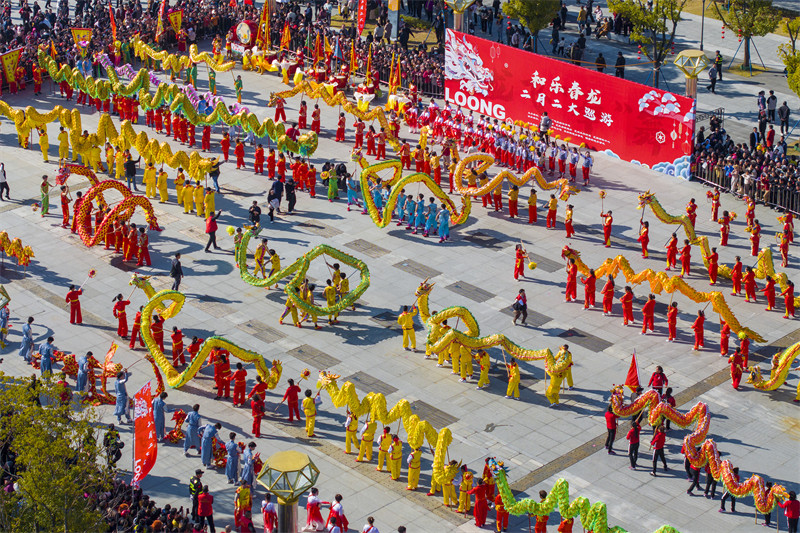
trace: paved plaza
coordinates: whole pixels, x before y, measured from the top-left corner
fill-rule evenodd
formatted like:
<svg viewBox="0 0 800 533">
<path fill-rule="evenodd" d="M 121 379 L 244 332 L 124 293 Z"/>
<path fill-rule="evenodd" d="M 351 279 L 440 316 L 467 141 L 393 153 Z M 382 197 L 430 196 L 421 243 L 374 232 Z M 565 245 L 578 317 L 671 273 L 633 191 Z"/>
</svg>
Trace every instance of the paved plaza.
<svg viewBox="0 0 800 533">
<path fill-rule="evenodd" d="M 651 256 L 642 260 L 636 240 L 642 212 L 636 209 L 638 193 L 651 190 L 670 214 L 680 215 L 691 196 L 700 203 L 697 231 L 718 243 L 718 224 L 712 223 L 704 187 L 597 154 L 591 185 L 573 197 L 577 235 L 566 241 L 561 216 L 557 230 L 545 230 L 541 193 L 538 225 L 488 210 L 475 201 L 468 223 L 451 228 L 452 241 L 442 245 L 393 225 L 381 230 L 357 210 L 347 212 L 344 200 L 328 203 L 319 184 L 316 200 L 300 192 L 296 215 L 266 219 L 264 233 L 286 266 L 317 244 L 330 244 L 367 262 L 372 282 L 355 311 L 342 312 L 339 324 L 319 331 L 278 324 L 286 294 L 245 285 L 233 263 L 233 240 L 223 229 L 247 223 L 247 207 L 256 199 L 265 206 L 268 179 L 252 173 L 252 148 L 248 147 L 247 170 L 236 170 L 233 161 L 222 166 L 219 241 L 224 250 L 205 254 L 204 221 L 176 206 L 170 174 L 170 203 L 153 205 L 164 232 L 150 232 L 153 266 L 135 270 L 153 276 L 156 290 L 169 288 L 170 257 L 180 251 L 186 276 L 180 288 L 188 297 L 181 313 L 166 324 L 168 332 L 176 324 L 188 337 L 218 335 L 284 364 L 280 385 L 266 397 L 270 411 L 281 398 L 287 380 L 310 368 L 313 380 L 300 386 L 313 388 L 316 370 L 330 370 L 353 382 L 361 398 L 369 392 L 385 393 L 389 407 L 402 399 L 438 429 L 448 426 L 455 437 L 448 454 L 480 472 L 488 455 L 505 462 L 516 497 L 535 497 L 563 476 L 570 484 L 571 495 L 607 503 L 610 524 L 645 533 L 668 523 L 683 532 L 754 531 L 752 497 L 737 503 L 737 514 L 718 514 L 720 490 L 715 501 L 687 495 L 680 448 L 687 431 L 673 427 L 666 442 L 670 473 L 648 476 L 650 429 L 644 430 L 640 469 L 629 471 L 622 420 L 614 457 L 604 453 L 604 412 L 612 385 L 623 382 L 635 349 L 644 383 L 657 364 L 664 367 L 682 412 L 703 401 L 712 413 L 709 435 L 745 477 L 754 472 L 797 492 L 800 428 L 794 396 L 796 372 L 778 392 L 760 392 L 745 384 L 740 392 L 731 389 L 727 361 L 719 356 L 719 320 L 708 308 L 705 351 L 693 352 L 690 326 L 700 306 L 677 293 L 679 342 L 666 344 L 666 294 L 657 295 L 656 334 L 640 335 L 640 308 L 650 288 L 635 286 L 637 325 L 623 327 L 618 301 L 612 318 L 599 309 L 583 310 L 582 303 L 564 303 L 565 272 L 560 250 L 569 243 L 590 267 L 622 253 L 637 271 L 665 267 L 663 244 L 676 228 L 660 224 L 649 209 Z M 5 261 L 0 278 L 11 296 L 11 342 L 0 368 L 11 375 L 29 375 L 31 371 L 16 354 L 23 319 L 34 315 L 36 344 L 52 334 L 59 350 L 100 354 L 117 338 L 111 298 L 128 294 L 132 267 L 101 247 L 90 249 L 61 225 L 57 204 L 44 219 L 33 209 L 41 174 L 56 175 L 57 125 L 50 125 L 51 164 L 43 163 L 38 149 L 18 149 L 13 124 L 0 120 L 0 161 L 5 163 L 13 201 L 0 204 L 0 228 L 33 248 L 37 257 L 27 270 Z M 315 439 L 305 438 L 302 426 L 287 424 L 285 407 L 265 419 L 257 449 L 263 459 L 280 450 L 295 449 L 308 453 L 321 471 L 318 486 L 325 501 L 340 493 L 352 527 L 360 529 L 370 514 L 384 533 L 405 524 L 409 532 L 474 531 L 472 520 L 443 507 L 440 496 L 427 498 L 433 454 L 424 453 L 420 490 L 405 491 L 405 463 L 400 483 L 344 454 L 344 409 L 335 409 L 324 392 Z M 547 407 L 543 363 L 522 363 L 522 401 L 504 399 L 506 383 L 502 352 L 492 349 L 491 387 L 476 391 L 475 381 L 465 384 L 421 354 L 403 351 L 396 318 L 402 306 L 414 303 L 414 291 L 426 277 L 436 284 L 429 299 L 432 310 L 464 305 L 477 317 L 483 335 L 501 333 L 525 348 L 554 350 L 568 342 L 574 357 L 575 390 L 564 392 L 559 407 Z M 168 407 L 187 411 L 197 402 L 204 422 L 222 422 L 222 436 L 234 430 L 238 440 L 251 441 L 249 410 L 214 400 L 210 367 L 180 390 L 169 390 Z M 729 295 L 730 283 L 723 279 L 721 289 L 738 320 L 767 339 L 750 358 L 765 369 L 773 353 L 800 340 L 795 320 L 783 320 L 783 304 L 774 311 Z M 141 486 L 158 504 L 189 505 L 188 480 L 201 460 L 184 457 L 181 445 L 162 444 L 156 466 Z M 261 117 L 274 116 L 264 103 L 269 93 L 285 89 L 277 75 L 244 73 L 244 103 Z M 732 264 L 735 254 L 751 265 L 742 202 L 723 195 L 721 208 L 737 212 L 728 246 L 719 249 L 721 263 Z M 321 105 L 323 130 L 317 152 L 311 158 L 318 170 L 326 160 L 349 162 L 350 145 L 332 142 L 338 110 Z M 220 471 L 203 476 L 215 497 L 216 524 L 232 523 L 234 489 Z M 154 376 L 141 351 L 131 351 L 124 342 L 114 359 L 132 369 L 129 395 Z M 64 298 L 70 284 L 81 284 L 90 268 L 99 272 L 83 289 L 83 326 L 70 325 Z M 16 108 L 32 105 L 42 112 L 63 103 L 46 83 L 43 96 L 13 95 L 3 99 Z M 538 268 L 520 282 L 513 281 L 514 245 L 522 240 Z M 775 212 L 758 205 L 756 214 L 763 228 L 762 244 L 778 255 L 774 235 L 780 229 Z M 520 287 L 528 293 L 530 314 L 527 327 L 512 325 L 510 305 Z M 611 249 L 601 246 L 600 189 L 608 193 L 603 207 L 615 214 Z M 696 246 L 689 283 L 699 291 L 711 290 Z M 131 465 L 131 426 L 123 427 L 123 465 Z M 323 284 L 329 273 L 319 260 L 309 269 L 310 278 Z M 83 128 L 94 132 L 99 114 L 83 107 Z M 512 517 L 510 531 L 527 531 L 528 517 Z M 797 246 L 793 246 L 787 275 L 797 280 Z M 286 103 L 289 120 L 297 116 L 300 96 Z M 132 297 L 134 311 L 148 300 L 139 290 Z M 74 175 L 69 182 L 73 192 L 89 186 Z M 113 406 L 100 407 L 104 422 L 113 422 Z M 231 101 L 233 82 L 226 82 L 221 92 Z M 530 188 L 525 186 L 519 202 L 524 206 Z M 425 347 L 421 328 L 417 331 L 418 347 Z M 249 364 L 248 391 L 256 375 Z M 211 141 L 217 156 L 219 135 Z M 161 142 L 169 139 L 146 129 Z M 617 279 L 618 296 L 625 283 Z M 133 221 L 145 222 L 139 211 Z"/>
</svg>

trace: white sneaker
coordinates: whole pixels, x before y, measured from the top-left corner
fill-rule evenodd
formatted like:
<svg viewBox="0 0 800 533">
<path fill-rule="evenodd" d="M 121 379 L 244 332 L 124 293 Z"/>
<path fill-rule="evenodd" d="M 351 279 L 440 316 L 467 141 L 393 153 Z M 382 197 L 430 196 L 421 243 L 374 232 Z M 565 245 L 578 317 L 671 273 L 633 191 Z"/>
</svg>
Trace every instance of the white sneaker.
<svg viewBox="0 0 800 533">
<path fill-rule="evenodd" d="M 444 366 L 441 364 L 438 364 L 435 366 L 440 368 Z"/>
</svg>

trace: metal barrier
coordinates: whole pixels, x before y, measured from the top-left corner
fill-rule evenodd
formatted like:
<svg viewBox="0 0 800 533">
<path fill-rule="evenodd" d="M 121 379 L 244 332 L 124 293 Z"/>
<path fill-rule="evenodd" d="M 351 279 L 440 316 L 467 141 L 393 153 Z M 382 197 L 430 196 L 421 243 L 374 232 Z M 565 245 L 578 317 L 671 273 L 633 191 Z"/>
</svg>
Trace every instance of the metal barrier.
<svg viewBox="0 0 800 533">
<path fill-rule="evenodd" d="M 695 122 L 696 124 L 700 122 L 709 121 L 712 117 L 716 117 L 719 119 L 721 127 L 724 127 L 724 123 L 725 109 L 722 107 L 706 112 L 697 112 L 695 116 Z"/>
</svg>

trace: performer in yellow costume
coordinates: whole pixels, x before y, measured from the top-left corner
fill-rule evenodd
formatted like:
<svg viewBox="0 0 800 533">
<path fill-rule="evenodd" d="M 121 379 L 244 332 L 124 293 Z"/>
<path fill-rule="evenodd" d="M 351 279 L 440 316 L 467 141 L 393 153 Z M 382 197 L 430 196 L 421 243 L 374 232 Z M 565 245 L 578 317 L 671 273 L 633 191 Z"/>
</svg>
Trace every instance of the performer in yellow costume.
<svg viewBox="0 0 800 533">
<path fill-rule="evenodd" d="M 49 140 L 47 130 L 47 125 L 43 124 L 38 130 L 39 136 L 38 140 L 41 152 L 42 152 L 43 160 L 45 163 L 49 162 Z"/>
<path fill-rule="evenodd" d="M 460 382 L 466 382 L 468 377 L 469 379 L 473 373 L 473 358 L 471 350 L 462 344 L 460 347 Z"/>
<path fill-rule="evenodd" d="M 511 398 L 512 396 L 516 399 L 519 399 L 519 391 L 520 373 L 518 365 L 515 359 L 513 358 L 506 364 L 508 375 L 508 384 L 505 398 Z"/>
<path fill-rule="evenodd" d="M 378 464 L 375 470 L 382 471 L 383 469 L 384 461 L 387 459 L 389 450 L 392 440 L 392 438 L 389 432 L 390 428 L 388 426 L 384 426 L 382 435 L 379 437 Z"/>
<path fill-rule="evenodd" d="M 176 193 L 177 199 L 176 200 L 179 206 L 183 203 L 183 196 L 184 186 L 186 179 L 182 167 L 179 167 L 177 175 L 175 179 L 175 183 Z"/>
<path fill-rule="evenodd" d="M 403 333 L 403 347 L 405 350 L 416 351 L 416 342 L 414 328 L 414 322 L 413 318 L 417 313 L 417 309 L 414 305 L 409 312 L 408 306 L 404 306 L 404 310 L 397 319 L 397 323 L 402 327 Z"/>
<path fill-rule="evenodd" d="M 326 299 L 326 303 L 328 307 L 334 306 L 336 303 L 336 289 L 331 280 L 327 280 L 327 286 L 323 289 L 323 294 Z M 338 323 L 338 312 L 333 314 L 329 315 L 329 325 L 332 325 Z"/>
<path fill-rule="evenodd" d="M 192 212 L 194 193 L 195 188 L 192 184 L 190 180 L 186 180 L 183 191 L 183 195 L 184 213 L 189 214 Z"/>
<path fill-rule="evenodd" d="M 115 154 L 115 180 L 122 180 L 124 172 L 124 164 L 126 160 L 125 152 L 124 152 L 118 148 Z"/>
<path fill-rule="evenodd" d="M 466 514 L 471 510 L 471 498 L 468 492 L 472 489 L 474 476 L 471 471 L 469 471 L 466 465 L 462 465 L 462 472 L 459 487 L 459 491 L 458 512 Z"/>
<path fill-rule="evenodd" d="M 345 424 L 346 433 L 345 442 L 345 454 L 351 454 L 351 444 L 358 446 L 358 440 L 357 436 L 358 430 L 358 418 L 355 416 L 348 410 L 347 418 Z"/>
<path fill-rule="evenodd" d="M 196 212 L 199 217 L 204 218 L 204 189 L 198 180 L 196 184 L 194 189 L 193 196 Z"/>
<path fill-rule="evenodd" d="M 156 198 L 156 185 L 157 181 L 156 174 L 156 170 L 152 163 L 148 163 L 144 171 L 143 176 L 143 180 L 145 187 L 145 194 L 147 198 Z"/>
<path fill-rule="evenodd" d="M 457 505 L 458 501 L 455 492 L 453 481 L 459 470 L 460 466 L 455 460 L 451 460 L 448 466 L 444 467 L 442 488 L 443 494 L 443 502 L 446 507 L 451 507 L 451 505 Z"/>
<path fill-rule="evenodd" d="M 292 317 L 293 323 L 298 328 L 302 327 L 298 317 L 298 311 L 296 306 L 292 300 L 287 297 L 286 305 L 284 310 L 279 320 L 279 324 L 283 324 L 283 320 L 290 312 Z M 296 287 L 295 290 L 299 295 L 300 292 L 300 288 Z"/>
<path fill-rule="evenodd" d="M 305 397 L 302 403 L 303 409 L 305 416 L 307 437 L 315 437 L 314 431 L 316 414 L 316 409 L 315 398 L 312 397 L 312 391 L 308 388 L 305 392 Z"/>
<path fill-rule="evenodd" d="M 67 132 L 62 125 L 58 136 L 59 144 L 59 164 L 67 162 L 69 155 L 69 136 Z"/>
<path fill-rule="evenodd" d="M 168 176 L 166 171 L 162 167 L 158 174 L 157 183 L 157 187 L 159 195 L 159 202 L 164 203 L 168 202 Z"/>
<path fill-rule="evenodd" d="M 414 490 L 418 487 L 421 464 L 421 452 L 419 448 L 413 450 L 407 459 L 408 467 L 408 482 L 406 490 Z"/>
<path fill-rule="evenodd" d="M 377 426 L 377 422 L 368 418 L 365 422 L 365 425 L 362 432 L 358 455 L 355 461 L 360 462 L 364 459 L 368 462 L 372 460 L 373 450 L 373 445 L 375 433 Z"/>
<path fill-rule="evenodd" d="M 393 480 L 399 480 L 401 471 L 402 455 L 402 450 L 403 444 L 397 435 L 393 435 L 389 455 L 389 462 L 388 466 L 390 471 L 390 475 Z"/>
<path fill-rule="evenodd" d="M 205 192 L 203 199 L 205 213 L 209 213 L 212 214 L 216 212 L 215 205 L 215 193 L 213 189 L 208 188 Z"/>
<path fill-rule="evenodd" d="M 488 353 L 484 350 L 479 350 L 474 358 L 478 360 L 480 367 L 480 371 L 479 380 L 476 388 L 480 389 L 484 387 L 488 387 L 490 382 L 488 374 L 491 363 L 490 357 Z"/>
</svg>

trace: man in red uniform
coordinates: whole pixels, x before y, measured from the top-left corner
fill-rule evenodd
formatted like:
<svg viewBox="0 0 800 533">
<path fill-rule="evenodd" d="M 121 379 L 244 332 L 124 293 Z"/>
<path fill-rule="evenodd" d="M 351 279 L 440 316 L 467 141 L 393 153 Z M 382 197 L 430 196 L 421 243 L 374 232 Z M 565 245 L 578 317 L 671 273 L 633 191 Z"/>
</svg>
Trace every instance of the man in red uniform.
<svg viewBox="0 0 800 533">
<path fill-rule="evenodd" d="M 570 302 L 576 299 L 577 287 L 577 275 L 578 269 L 574 259 L 570 259 L 567 269 L 567 278 L 565 300 L 566 302 Z"/>
<path fill-rule="evenodd" d="M 742 263 L 740 257 L 736 255 L 734 266 L 733 265 L 731 276 L 733 288 L 731 295 L 739 295 L 741 291 L 742 273 Z"/>
<path fill-rule="evenodd" d="M 72 234 L 77 233 L 77 221 L 78 221 L 77 217 L 80 206 L 82 202 L 82 192 L 79 190 L 76 194 L 76 199 L 73 204 L 73 214 L 71 228 Z"/>
<path fill-rule="evenodd" d="M 410 169 L 411 167 L 410 144 L 405 140 L 401 146 L 399 154 L 400 156 L 402 167 L 404 169 Z"/>
<path fill-rule="evenodd" d="M 149 243 L 149 238 L 146 232 L 144 227 L 139 228 L 138 241 L 138 257 L 137 266 L 142 266 L 144 265 L 151 266 L 151 261 L 148 247 Z"/>
<path fill-rule="evenodd" d="M 299 402 L 298 398 L 301 391 L 300 387 L 295 385 L 293 379 L 289 379 L 288 382 L 289 386 L 286 391 L 281 401 L 281 403 L 286 399 L 289 410 L 289 420 L 290 422 L 294 421 L 295 415 L 300 422 L 299 407 Z"/>
<path fill-rule="evenodd" d="M 694 331 L 695 338 L 694 351 L 704 348 L 704 323 L 705 319 L 704 314 L 702 310 L 698 310 L 698 315 L 692 326 L 692 328 Z"/>
<path fill-rule="evenodd" d="M 584 309 L 588 309 L 590 306 L 595 308 L 596 279 L 597 281 L 596 275 L 594 270 L 590 270 L 589 276 L 585 278 L 581 278 L 581 283 L 584 284 L 584 290 L 585 294 L 584 299 Z"/>
<path fill-rule="evenodd" d="M 355 141 L 354 148 L 358 149 L 363 147 L 364 131 L 366 126 L 364 122 L 359 118 L 354 125 L 355 131 Z"/>
<path fill-rule="evenodd" d="M 612 227 L 613 219 L 612 212 L 610 209 L 606 214 L 601 212 L 601 216 L 603 219 L 604 247 L 610 247 L 610 242 Z"/>
<path fill-rule="evenodd" d="M 619 299 L 621 303 L 623 311 L 623 325 L 627 325 L 629 323 L 636 323 L 633 314 L 633 295 L 632 290 L 630 286 L 626 286 L 623 294 Z"/>
<path fill-rule="evenodd" d="M 712 252 L 709 256 L 705 258 L 708 262 L 708 271 L 710 279 L 710 285 L 715 285 L 717 280 L 718 271 L 719 265 L 719 256 L 717 252 L 716 253 L 716 248 L 712 248 L 711 251 Z"/>
<path fill-rule="evenodd" d="M 676 327 L 678 311 L 678 307 L 677 302 L 673 302 L 669 308 L 667 313 L 668 333 L 668 337 L 667 342 L 673 342 L 676 337 Z"/>
<path fill-rule="evenodd" d="M 66 186 L 61 186 L 61 191 L 60 195 L 62 214 L 62 228 L 67 228 L 69 225 L 69 205 L 71 201 L 69 198 L 69 192 Z"/>
<path fill-rule="evenodd" d="M 643 317 L 643 325 L 642 329 L 641 334 L 645 335 L 648 329 L 652 332 L 654 331 L 654 321 L 655 299 L 655 295 L 651 293 L 642 309 Z"/>
<path fill-rule="evenodd" d="M 677 258 L 678 254 L 678 241 L 677 234 L 673 233 L 669 241 L 665 247 L 667 250 L 667 265 L 665 270 L 668 271 L 676 267 Z"/>
<path fill-rule="evenodd" d="M 246 385 L 247 373 L 241 362 L 238 362 L 236 366 L 236 371 L 231 374 L 229 381 L 234 382 L 233 393 L 233 407 L 244 405 L 245 401 Z"/>
<path fill-rule="evenodd" d="M 81 324 L 82 322 L 81 306 L 79 298 L 83 291 L 71 284 L 69 291 L 66 296 L 65 301 L 70 304 L 70 324 Z"/>
<path fill-rule="evenodd" d="M 695 223 L 697 216 L 696 212 L 697 208 L 697 205 L 694 198 L 691 198 L 689 202 L 686 207 L 686 212 L 689 219 L 691 223 L 693 228 L 695 227 Z"/>
<path fill-rule="evenodd" d="M 254 159 L 254 173 L 261 174 L 263 175 L 264 159 L 264 150 L 262 145 L 258 144 L 255 152 Z"/>
<path fill-rule="evenodd" d="M 751 297 L 753 302 L 757 302 L 756 290 L 757 292 L 757 285 L 755 281 L 755 273 L 751 267 L 747 267 L 746 272 L 744 276 L 746 300 L 747 302 L 751 301 Z"/>
<path fill-rule="evenodd" d="M 239 140 L 237 140 L 236 145 L 234 151 L 235 156 L 236 154 L 236 159 L 237 169 L 246 168 L 244 160 L 245 151 L 244 150 L 244 144 Z"/>
<path fill-rule="evenodd" d="M 171 334 L 172 348 L 172 352 L 173 366 L 186 365 L 184 353 L 183 335 L 181 330 L 174 326 Z"/>
<path fill-rule="evenodd" d="M 230 398 L 230 375 L 231 373 L 227 350 L 220 349 L 214 361 L 216 383 L 217 385 L 217 394 L 216 399 L 226 398 Z"/>
<path fill-rule="evenodd" d="M 124 261 L 132 261 L 138 251 L 138 232 L 135 224 L 131 223 L 130 227 L 127 234 L 127 238 L 125 240 L 126 247 L 124 253 Z"/>
<path fill-rule="evenodd" d="M 312 112 L 312 119 L 311 130 L 318 134 L 320 133 L 320 118 L 321 112 L 319 107 L 316 103 Z"/>
<path fill-rule="evenodd" d="M 286 122 L 285 103 L 285 99 L 278 97 L 276 101 L 275 107 L 275 111 L 274 122 Z"/>
<path fill-rule="evenodd" d="M 691 247 L 689 240 L 685 238 L 684 243 L 684 247 L 680 250 L 681 272 L 680 277 L 691 274 L 690 273 Z"/>
<path fill-rule="evenodd" d="M 207 125 L 203 127 L 201 142 L 201 149 L 204 151 L 210 150 L 210 143 L 211 127 Z"/>
<path fill-rule="evenodd" d="M 760 242 L 761 227 L 758 220 L 755 219 L 751 229 L 751 234 L 750 238 L 751 246 L 751 256 L 756 257 L 758 254 Z"/>
<path fill-rule="evenodd" d="M 150 328 L 151 334 L 155 342 L 163 354 L 165 350 L 164 345 L 164 337 L 163 326 L 164 320 L 159 314 L 153 314 Z"/>
<path fill-rule="evenodd" d="M 253 422 L 252 433 L 255 438 L 259 438 L 260 436 L 261 421 L 265 410 L 265 405 L 260 395 L 256 394 L 251 401 L 251 413 L 253 417 Z"/>
<path fill-rule="evenodd" d="M 377 144 L 376 159 L 382 160 L 386 158 L 386 135 L 383 126 L 377 136 Z"/>
<path fill-rule="evenodd" d="M 140 332 L 142 312 L 143 306 L 140 306 L 139 310 L 136 314 L 133 322 L 131 334 L 131 340 L 129 344 L 129 349 L 135 349 L 135 345 L 138 338 L 140 347 L 145 347 Z"/>
<path fill-rule="evenodd" d="M 256 375 L 256 383 L 246 398 L 251 399 L 256 395 L 260 395 L 261 397 L 265 397 L 265 393 L 268 389 L 267 385 L 262 379 L 260 375 Z"/>
<path fill-rule="evenodd" d="M 498 493 L 494 500 L 495 507 L 496 513 L 496 524 L 498 532 L 507 530 L 508 526 L 509 513 L 505 511 L 504 505 L 503 503 L 501 494 Z"/>
<path fill-rule="evenodd" d="M 223 154 L 224 159 L 226 162 L 229 160 L 230 138 L 227 132 L 223 132 L 223 137 L 220 142 L 220 144 Z"/>
</svg>

